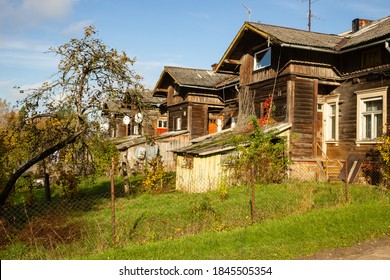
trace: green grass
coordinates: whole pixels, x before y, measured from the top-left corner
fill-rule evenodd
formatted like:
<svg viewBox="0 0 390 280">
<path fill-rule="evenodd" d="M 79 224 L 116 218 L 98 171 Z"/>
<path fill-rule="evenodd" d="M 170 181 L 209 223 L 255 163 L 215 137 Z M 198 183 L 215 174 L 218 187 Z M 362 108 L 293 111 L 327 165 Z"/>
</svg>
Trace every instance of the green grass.
<svg viewBox="0 0 390 280">
<path fill-rule="evenodd" d="M 111 230 L 111 210 L 109 197 L 96 196 L 98 199 L 85 203 L 80 208 L 70 203 L 66 213 L 58 212 L 62 218 L 60 224 L 73 234 L 77 234 L 75 238 L 68 242 L 62 237 L 55 242 L 36 233 L 27 227 L 24 232 L 31 243 L 27 244 L 14 237 L 12 244 L 0 251 L 0 259 L 288 259 L 295 258 L 327 248 L 351 245 L 366 239 L 390 233 L 389 192 L 385 190 L 368 186 L 350 185 L 350 203 L 345 203 L 344 192 L 344 185 L 340 183 L 291 183 L 262 185 L 256 186 L 255 207 L 255 215 L 252 220 L 250 206 L 250 189 L 246 187 L 229 188 L 227 198 L 221 197 L 217 191 L 204 194 L 188 194 L 172 192 L 158 195 L 145 194 L 116 198 L 116 236 L 112 239 Z M 98 192 L 109 193 L 109 183 L 100 180 L 92 184 L 85 184 L 80 191 L 83 197 L 93 197 Z M 41 233 L 42 228 L 50 224 L 59 236 L 63 228 L 45 220 L 43 224 L 36 224 Z M 50 221 L 56 218 L 51 216 Z"/>
<path fill-rule="evenodd" d="M 297 214 L 279 219 L 266 221 L 247 227 L 219 233 L 206 233 L 171 241 L 163 241 L 140 246 L 136 246 L 109 250 L 101 254 L 97 254 L 88 257 L 94 259 L 219 259 L 296 259 L 327 248 L 333 248 L 353 245 L 366 239 L 390 234 L 390 211 L 388 203 L 382 202 L 372 202 L 356 205 L 350 205 L 343 207 L 319 210 L 304 214 Z"/>
</svg>

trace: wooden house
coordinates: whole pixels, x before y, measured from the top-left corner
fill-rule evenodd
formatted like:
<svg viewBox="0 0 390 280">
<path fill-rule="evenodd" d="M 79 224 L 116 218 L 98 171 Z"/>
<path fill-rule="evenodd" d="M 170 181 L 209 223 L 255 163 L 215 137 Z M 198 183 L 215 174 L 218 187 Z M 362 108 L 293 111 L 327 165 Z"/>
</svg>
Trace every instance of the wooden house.
<svg viewBox="0 0 390 280">
<path fill-rule="evenodd" d="M 133 138 L 148 135 L 154 135 L 163 133 L 167 131 L 167 116 L 165 112 L 160 110 L 160 106 L 164 102 L 163 98 L 153 96 L 150 90 L 143 90 L 143 103 L 144 105 L 143 112 L 139 112 L 138 108 L 133 108 L 131 104 L 125 101 L 119 104 L 109 101 L 104 104 L 104 113 L 108 118 L 110 122 L 109 125 L 109 133 L 112 138 L 118 138 L 130 136 Z"/>
<path fill-rule="evenodd" d="M 378 137 L 386 133 L 390 118 L 388 97 L 390 82 L 390 17 L 374 21 L 356 19 L 352 21 L 352 30 L 339 35 L 318 33 L 284 27 L 249 22 L 245 22 L 215 68 L 216 72 L 239 76 L 239 89 L 253 93 L 256 112 L 260 119 L 264 113 L 264 102 L 271 97 L 275 108 L 272 114 L 275 121 L 290 123 L 290 152 L 293 165 L 291 175 L 302 179 L 330 178 L 330 162 L 341 164 L 351 154 L 363 157 L 378 141 Z"/>
<path fill-rule="evenodd" d="M 153 91 L 153 96 L 165 98 L 165 102 L 162 105 L 161 110 L 167 111 L 167 127 L 168 131 L 173 131 L 188 130 L 191 138 L 194 138 L 213 133 L 234 126 L 235 117 L 237 117 L 238 109 L 236 101 L 237 91 L 235 87 L 238 81 L 236 73 L 230 74 L 218 73 L 213 70 L 206 70 L 176 67 L 166 66 L 163 71 Z"/>
</svg>

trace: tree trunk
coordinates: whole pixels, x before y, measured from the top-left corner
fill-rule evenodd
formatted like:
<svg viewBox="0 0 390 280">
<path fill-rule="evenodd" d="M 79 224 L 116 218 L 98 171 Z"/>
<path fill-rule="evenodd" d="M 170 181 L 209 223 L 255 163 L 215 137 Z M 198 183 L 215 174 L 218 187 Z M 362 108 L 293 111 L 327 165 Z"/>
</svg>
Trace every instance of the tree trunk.
<svg viewBox="0 0 390 280">
<path fill-rule="evenodd" d="M 45 199 L 46 203 L 51 203 L 51 198 L 50 181 L 50 176 L 48 172 L 47 174 L 46 162 L 47 161 L 43 160 L 43 167 L 44 183 L 45 195 Z"/>
<path fill-rule="evenodd" d="M 248 86 L 245 86 L 240 89 L 238 99 L 239 97 L 239 110 L 238 121 L 236 126 L 236 130 L 241 131 L 247 131 L 248 129 L 248 123 L 250 119 L 250 116 L 252 116 L 256 114 L 255 110 L 254 101 L 254 91 L 250 90 Z"/>
<path fill-rule="evenodd" d="M 84 133 L 85 129 L 72 135 L 63 141 L 50 148 L 49 148 L 30 160 L 22 166 L 13 174 L 12 174 L 0 196 L 0 206 L 3 206 L 11 191 L 19 177 L 31 167 L 40 161 L 44 159 L 49 156 L 55 152 L 76 141 L 79 136 Z"/>
</svg>

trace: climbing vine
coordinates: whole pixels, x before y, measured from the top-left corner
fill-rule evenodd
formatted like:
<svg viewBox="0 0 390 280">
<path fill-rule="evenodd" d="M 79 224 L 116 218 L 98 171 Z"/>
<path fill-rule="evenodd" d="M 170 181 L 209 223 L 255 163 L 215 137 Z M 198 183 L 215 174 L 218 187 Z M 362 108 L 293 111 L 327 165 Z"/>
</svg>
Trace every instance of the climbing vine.
<svg viewBox="0 0 390 280">
<path fill-rule="evenodd" d="M 265 115 L 258 119 L 258 123 L 260 127 L 265 125 L 274 123 L 275 122 L 272 117 L 275 110 L 275 105 L 273 102 L 272 96 L 270 96 L 264 101 L 263 106 Z"/>
</svg>

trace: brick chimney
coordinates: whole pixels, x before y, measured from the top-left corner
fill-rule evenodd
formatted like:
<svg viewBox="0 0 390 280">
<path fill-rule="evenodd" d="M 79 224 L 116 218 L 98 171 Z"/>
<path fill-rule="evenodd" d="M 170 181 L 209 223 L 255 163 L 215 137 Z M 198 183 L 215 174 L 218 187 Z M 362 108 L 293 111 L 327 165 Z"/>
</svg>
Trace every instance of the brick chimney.
<svg viewBox="0 0 390 280">
<path fill-rule="evenodd" d="M 354 33 L 361 29 L 362 28 L 366 25 L 372 22 L 372 20 L 362 19 L 357 18 L 352 21 L 352 32 Z"/>
</svg>

